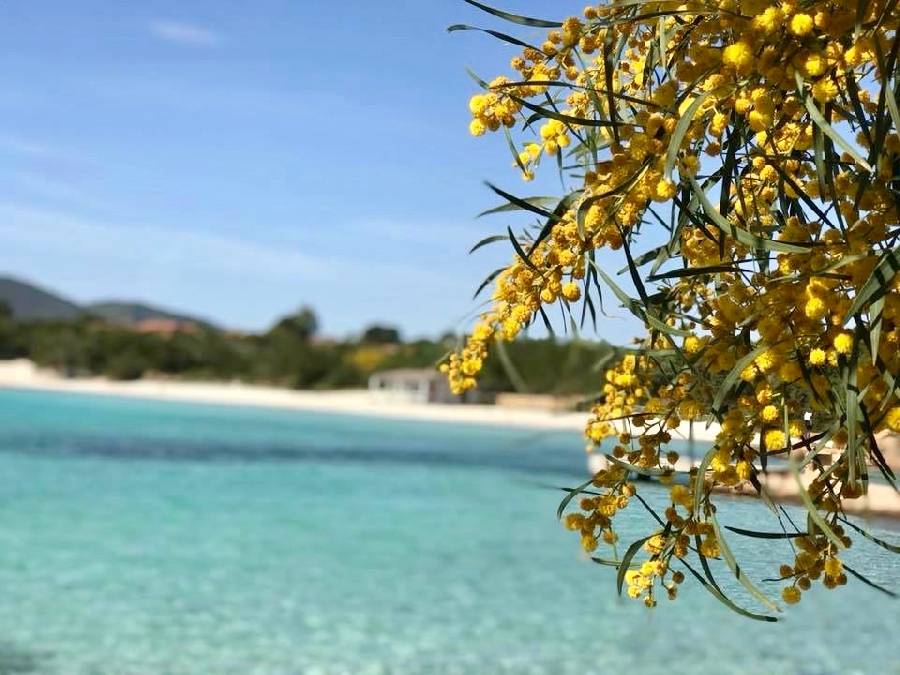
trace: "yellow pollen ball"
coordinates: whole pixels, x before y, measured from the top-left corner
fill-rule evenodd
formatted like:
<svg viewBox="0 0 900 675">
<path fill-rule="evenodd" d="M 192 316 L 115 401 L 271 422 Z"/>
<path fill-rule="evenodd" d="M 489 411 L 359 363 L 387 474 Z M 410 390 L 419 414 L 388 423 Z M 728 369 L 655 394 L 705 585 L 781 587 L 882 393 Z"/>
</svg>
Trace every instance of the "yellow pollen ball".
<svg viewBox="0 0 900 675">
<path fill-rule="evenodd" d="M 790 30 L 794 35 L 801 36 L 805 36 L 811 33 L 814 27 L 814 20 L 810 15 L 802 13 L 798 13 L 791 18 L 790 25 Z"/>
<path fill-rule="evenodd" d="M 722 59 L 724 64 L 731 66 L 737 70 L 744 70 L 752 63 L 753 57 L 753 52 L 749 44 L 743 41 L 729 45 L 723 50 Z"/>
<path fill-rule="evenodd" d="M 825 362 L 827 357 L 826 353 L 823 349 L 819 348 L 815 348 L 810 351 L 809 358 L 809 362 L 811 365 L 818 366 L 823 365 Z"/>
<path fill-rule="evenodd" d="M 564 298 L 570 302 L 574 302 L 580 299 L 581 295 L 581 290 L 577 283 L 573 282 L 569 282 L 563 285 L 561 292 Z"/>
<path fill-rule="evenodd" d="M 900 406 L 895 406 L 889 410 L 885 418 L 885 425 L 891 430 L 895 432 L 900 432 Z"/>
<path fill-rule="evenodd" d="M 823 563 L 824 571 L 827 576 L 834 577 L 838 577 L 844 569 L 841 562 L 838 558 L 830 557 Z"/>
<path fill-rule="evenodd" d="M 765 433 L 764 438 L 767 449 L 772 450 L 777 450 L 782 449 L 785 445 L 785 437 L 784 432 L 778 429 L 771 429 Z"/>
<path fill-rule="evenodd" d="M 799 602 L 801 597 L 801 592 L 795 587 L 791 586 L 783 589 L 782 594 L 782 598 L 786 604 L 795 604 Z"/>
<path fill-rule="evenodd" d="M 766 405 L 762 410 L 761 415 L 762 419 L 767 422 L 773 422 L 778 418 L 779 414 L 778 408 L 774 405 Z"/>
<path fill-rule="evenodd" d="M 665 201 L 672 198 L 676 193 L 677 189 L 675 184 L 671 180 L 661 179 L 656 186 L 657 199 L 661 201 Z"/>
<path fill-rule="evenodd" d="M 804 312 L 807 317 L 811 319 L 821 319 L 827 312 L 827 307 L 825 303 L 821 298 L 813 297 L 808 300 L 804 308 Z"/>
<path fill-rule="evenodd" d="M 833 341 L 833 345 L 836 351 L 840 354 L 848 354 L 852 351 L 854 342 L 851 334 L 844 332 L 842 332 L 835 337 Z"/>
</svg>

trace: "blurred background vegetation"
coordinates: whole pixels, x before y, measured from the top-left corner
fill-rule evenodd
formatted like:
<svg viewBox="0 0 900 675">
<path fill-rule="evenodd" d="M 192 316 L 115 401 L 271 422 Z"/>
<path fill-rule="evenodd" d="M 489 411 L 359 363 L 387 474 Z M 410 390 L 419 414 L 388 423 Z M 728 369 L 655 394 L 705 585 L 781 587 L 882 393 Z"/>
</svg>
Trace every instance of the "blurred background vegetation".
<svg viewBox="0 0 900 675">
<path fill-rule="evenodd" d="M 263 333 L 243 333 L 222 329 L 202 320 L 169 313 L 148 306 L 123 303 L 106 303 L 85 307 L 50 303 L 46 294 L 37 296 L 20 282 L 0 282 L 0 359 L 26 358 L 71 377 L 102 376 L 122 380 L 157 377 L 203 380 L 233 380 L 301 389 L 364 388 L 371 373 L 398 368 L 432 368 L 458 341 L 451 333 L 435 339 L 404 340 L 399 331 L 390 325 L 371 325 L 353 337 L 341 340 L 321 336 L 317 314 L 308 306 L 278 320 Z M 518 391 L 532 393 L 589 395 L 599 389 L 603 365 L 614 357 L 616 349 L 606 343 L 548 339 L 522 339 L 504 346 L 505 356 L 487 361 L 481 387 L 487 393 Z"/>
</svg>

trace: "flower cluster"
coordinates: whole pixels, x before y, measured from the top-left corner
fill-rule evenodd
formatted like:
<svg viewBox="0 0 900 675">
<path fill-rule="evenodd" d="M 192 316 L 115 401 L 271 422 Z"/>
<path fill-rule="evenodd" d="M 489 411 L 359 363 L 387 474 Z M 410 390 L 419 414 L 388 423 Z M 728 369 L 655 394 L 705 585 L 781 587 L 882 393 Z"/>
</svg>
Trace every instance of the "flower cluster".
<svg viewBox="0 0 900 675">
<path fill-rule="evenodd" d="M 547 306 L 558 302 L 573 320 L 577 303 L 595 316 L 601 285 L 606 284 L 648 331 L 605 375 L 601 395 L 585 431 L 592 448 L 614 439 L 609 461 L 617 462 L 596 484 L 607 492 L 581 500 L 582 512 L 568 516 L 565 525 L 581 534 L 585 550 L 617 541 L 611 520 L 633 492 L 628 473 L 643 473 L 673 483 L 664 529 L 647 539 L 652 558 L 626 574 L 630 594 L 651 604 L 657 579 L 674 598 L 676 581 L 664 582 L 672 558 L 729 556 L 711 501 L 714 490 L 748 483 L 758 490 L 769 459 L 787 459 L 814 474 L 804 497 L 810 511 L 808 531 L 794 533 L 803 550 L 781 576 L 792 581 L 783 598 L 790 603 L 817 577 L 830 587 L 845 582 L 838 553 L 851 543 L 839 525 L 844 501 L 866 493 L 870 470 L 894 480 L 874 442 L 879 431 L 900 432 L 900 258 L 898 221 L 900 152 L 894 84 L 900 76 L 897 33 L 900 11 L 886 0 L 725 0 L 683 3 L 639 1 L 592 6 L 558 24 L 505 15 L 515 22 L 552 27 L 541 46 L 527 47 L 510 63 L 517 76 L 495 79 L 470 101 L 475 136 L 522 122 L 527 137 L 512 158 L 525 179 L 532 179 L 544 157 L 566 155 L 559 171 L 571 170 L 566 193 L 553 205 L 536 198 L 513 198 L 508 205 L 539 217 L 540 225 L 517 238 L 515 258 L 496 278 L 490 309 L 482 314 L 463 347 L 441 366 L 457 394 L 473 388 L 493 342 L 514 340 Z M 673 428 L 699 418 L 719 425 L 715 443 L 700 465 L 678 476 L 678 455 L 669 448 Z M 621 251 L 637 297 L 630 297 L 596 261 L 595 250 Z M 641 254 L 630 250 L 649 231 L 665 234 L 666 243 Z M 816 453 L 827 444 L 836 450 L 829 464 Z"/>
</svg>

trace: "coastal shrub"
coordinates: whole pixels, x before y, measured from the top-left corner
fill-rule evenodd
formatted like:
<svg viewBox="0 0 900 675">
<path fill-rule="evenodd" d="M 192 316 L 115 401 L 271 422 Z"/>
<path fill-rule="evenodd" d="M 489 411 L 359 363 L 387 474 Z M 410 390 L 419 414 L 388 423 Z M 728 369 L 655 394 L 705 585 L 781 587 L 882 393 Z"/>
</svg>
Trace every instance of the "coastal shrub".
<svg viewBox="0 0 900 675">
<path fill-rule="evenodd" d="M 585 8 L 581 16 L 556 21 L 520 16 L 467 0 L 491 16 L 515 25 L 514 34 L 492 29 L 487 33 L 518 48 L 508 75 L 475 82 L 482 88 L 469 100 L 471 134 L 503 133 L 516 171 L 528 182 L 541 170 L 556 172 L 565 189 L 557 197 L 521 196 L 490 186 L 503 201 L 493 212 L 525 214 L 533 223 L 517 234 L 510 228 L 477 244 L 505 241 L 512 246 L 510 265 L 492 275 L 493 299 L 462 347 L 442 364 L 455 392 L 475 388 L 492 344 L 514 340 L 533 321 L 549 324 L 550 306 L 576 326 L 595 320 L 609 296 L 637 318 L 646 330 L 598 382 L 603 391 L 585 430 L 590 446 L 604 449 L 610 466 L 568 493 L 559 512 L 597 562 L 616 566 L 618 590 L 653 607 L 662 594 L 674 599 L 685 576 L 693 577 L 716 598 L 747 617 L 770 621 L 780 605 L 743 573 L 728 540 L 741 535 L 791 544 L 792 559 L 771 562 L 784 602 L 792 605 L 814 582 L 833 589 L 851 577 L 881 588 L 844 560 L 844 551 L 860 538 L 899 552 L 846 518 L 845 503 L 867 493 L 873 472 L 893 486 L 896 478 L 875 443 L 878 432 L 900 432 L 897 380 L 900 363 L 900 250 L 897 246 L 900 162 L 897 4 L 886 0 L 813 0 L 619 1 Z M 772 531 L 733 530 L 719 523 L 714 498 L 717 489 L 751 485 L 772 512 Z M 672 431 L 687 421 L 716 426 L 716 440 L 697 466 L 679 472 Z M 765 493 L 764 476 L 778 460 L 793 474 L 807 514 L 797 523 Z M 620 545 L 615 514 L 628 507 L 648 509 L 648 530 L 636 540 Z M 764 613 L 736 604 L 714 577 L 710 559 L 720 559 Z M 654 477 L 669 487 L 667 506 L 657 511 L 641 498 L 633 475 Z M 598 264 L 597 250 L 618 251 L 621 271 Z M 457 24 L 450 31 L 485 29 Z"/>
</svg>

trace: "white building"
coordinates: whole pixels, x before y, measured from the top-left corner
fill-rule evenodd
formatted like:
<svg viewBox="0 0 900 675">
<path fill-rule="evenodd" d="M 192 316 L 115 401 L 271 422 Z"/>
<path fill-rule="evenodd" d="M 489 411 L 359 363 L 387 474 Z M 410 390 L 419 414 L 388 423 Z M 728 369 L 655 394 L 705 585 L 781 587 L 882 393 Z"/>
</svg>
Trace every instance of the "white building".
<svg viewBox="0 0 900 675">
<path fill-rule="evenodd" d="M 428 368 L 416 369 L 409 368 L 383 371 L 372 374 L 368 382 L 368 388 L 373 398 L 381 402 L 398 403 L 449 403 L 458 402 L 458 398 L 451 393 L 446 376 L 435 369 Z"/>
</svg>

